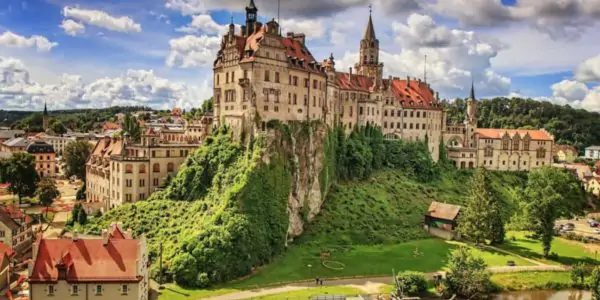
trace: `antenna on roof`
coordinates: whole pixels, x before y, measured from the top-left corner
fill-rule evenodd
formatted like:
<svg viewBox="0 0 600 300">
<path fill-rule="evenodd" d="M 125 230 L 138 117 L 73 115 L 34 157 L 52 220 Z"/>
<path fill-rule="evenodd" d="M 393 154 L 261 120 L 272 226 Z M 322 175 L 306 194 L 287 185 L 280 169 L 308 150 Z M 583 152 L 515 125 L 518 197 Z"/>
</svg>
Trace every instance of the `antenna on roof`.
<svg viewBox="0 0 600 300">
<path fill-rule="evenodd" d="M 424 82 L 427 83 L 427 56 L 425 53 L 424 68 Z"/>
<path fill-rule="evenodd" d="M 278 0 L 277 13 L 277 22 L 279 29 L 279 35 L 281 35 L 281 31 L 280 16 L 280 2 L 282 1 Z"/>
</svg>

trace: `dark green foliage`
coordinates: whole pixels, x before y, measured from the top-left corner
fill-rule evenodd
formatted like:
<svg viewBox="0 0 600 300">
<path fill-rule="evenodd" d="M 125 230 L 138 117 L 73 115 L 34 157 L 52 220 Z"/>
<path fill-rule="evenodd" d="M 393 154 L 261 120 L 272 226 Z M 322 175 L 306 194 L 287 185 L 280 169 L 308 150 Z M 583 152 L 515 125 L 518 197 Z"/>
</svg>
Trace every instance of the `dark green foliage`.
<svg viewBox="0 0 600 300">
<path fill-rule="evenodd" d="M 84 181 L 81 187 L 77 190 L 76 195 L 76 200 L 85 200 L 86 198 L 86 185 L 85 181 Z"/>
<path fill-rule="evenodd" d="M 17 195 L 20 203 L 22 197 L 29 197 L 34 195 L 39 177 L 35 169 L 35 157 L 27 153 L 15 153 L 5 161 L 5 170 L 3 173 L 5 181 L 10 184 L 8 191 Z"/>
<path fill-rule="evenodd" d="M 62 121 L 55 119 L 51 119 L 49 123 L 49 129 L 56 134 L 61 135 L 66 133 L 68 131 L 62 122 Z"/>
<path fill-rule="evenodd" d="M 487 266 L 482 258 L 478 257 L 474 257 L 467 247 L 461 246 L 450 254 L 448 265 L 448 272 L 446 276 L 445 284 L 447 291 L 444 292 L 450 295 L 455 295 L 460 299 L 469 299 L 484 298 L 491 288 L 490 273 L 486 270 Z"/>
<path fill-rule="evenodd" d="M 39 199 L 39 203 L 44 206 L 47 207 L 51 206 L 54 200 L 55 199 L 60 196 L 60 193 L 56 186 L 54 179 L 44 178 L 39 183 L 36 190 L 36 195 Z"/>
<path fill-rule="evenodd" d="M 137 234 L 145 233 L 149 241 L 150 257 L 157 264 L 158 244 L 163 242 L 166 276 L 183 285 L 203 287 L 209 284 L 231 280 L 248 274 L 253 268 L 267 263 L 284 250 L 288 221 L 286 210 L 291 183 L 288 154 L 277 148 L 267 150 L 265 141 L 261 136 L 244 147 L 232 141 L 226 129 L 217 132 L 197 151 L 190 156 L 165 191 L 156 193 L 147 201 L 130 204 L 111 210 L 88 227 L 88 231 L 97 232 L 115 220 L 122 221 L 126 227 L 134 228 Z M 262 161 L 264 152 L 269 150 L 269 164 Z"/>
<path fill-rule="evenodd" d="M 90 154 L 91 150 L 91 146 L 88 142 L 84 141 L 76 141 L 66 145 L 64 149 L 62 160 L 64 164 L 65 172 L 66 177 L 75 176 L 80 179 L 85 180 L 85 172 L 86 174 L 85 164 Z"/>
<path fill-rule="evenodd" d="M 398 273 L 396 279 L 400 290 L 404 295 L 413 296 L 418 296 L 426 292 L 427 288 L 427 279 L 423 273 L 417 272 L 406 271 Z"/>
<path fill-rule="evenodd" d="M 82 203 L 78 203 L 73 206 L 70 217 L 67 221 L 67 226 L 72 226 L 76 224 L 77 223 L 81 225 L 86 225 L 87 223 L 87 214 L 84 209 Z"/>
<path fill-rule="evenodd" d="M 585 265 L 583 263 L 579 263 L 575 265 L 574 265 L 571 271 L 571 279 L 573 283 L 574 286 L 583 287 L 583 286 L 585 282 L 585 276 L 589 274 L 586 269 Z"/>
<path fill-rule="evenodd" d="M 577 147 L 580 151 L 585 147 L 597 144 L 600 139 L 600 114 L 582 109 L 576 109 L 569 106 L 558 105 L 545 101 L 537 101 L 532 99 L 508 98 L 496 98 L 489 100 L 478 101 L 478 125 L 482 128 L 544 128 L 555 136 L 555 142 L 559 144 L 569 144 Z M 464 119 L 465 103 L 463 99 L 459 99 L 447 105 L 449 121 L 460 122 Z"/>
<path fill-rule="evenodd" d="M 501 201 L 491 189 L 491 182 L 487 170 L 482 167 L 478 167 L 472 179 L 470 193 L 466 204 L 463 208 L 458 221 L 459 225 L 458 230 L 463 236 L 467 237 L 477 244 L 484 243 L 487 239 L 494 243 L 501 243 L 504 239 L 504 222 L 502 218 L 502 213 L 503 207 Z"/>
<path fill-rule="evenodd" d="M 522 210 L 524 213 L 526 221 L 530 227 L 541 239 L 544 246 L 544 256 L 547 257 L 550 252 L 551 242 L 554 236 L 554 229 L 555 221 L 560 218 L 569 218 L 582 213 L 586 203 L 583 191 L 577 179 L 565 170 L 549 167 L 541 167 L 530 172 L 528 182 L 522 198 Z"/>
<path fill-rule="evenodd" d="M 592 292 L 592 299 L 595 300 L 600 300 L 600 267 L 598 266 L 593 269 L 593 270 L 591 274 L 589 284 L 589 288 Z"/>
<path fill-rule="evenodd" d="M 142 130 L 136 117 L 132 116 L 128 113 L 127 113 L 124 118 L 122 124 L 122 128 L 125 134 L 129 135 L 129 139 L 130 137 L 133 142 L 139 142 L 141 138 Z"/>
<path fill-rule="evenodd" d="M 78 224 L 83 225 L 87 224 L 87 214 L 84 209 L 81 209 L 79 212 L 77 219 L 77 223 L 80 223 Z"/>
<path fill-rule="evenodd" d="M 0 183 L 3 183 L 7 182 L 8 178 L 7 179 L 8 173 L 8 160 L 4 158 L 0 158 Z"/>
</svg>

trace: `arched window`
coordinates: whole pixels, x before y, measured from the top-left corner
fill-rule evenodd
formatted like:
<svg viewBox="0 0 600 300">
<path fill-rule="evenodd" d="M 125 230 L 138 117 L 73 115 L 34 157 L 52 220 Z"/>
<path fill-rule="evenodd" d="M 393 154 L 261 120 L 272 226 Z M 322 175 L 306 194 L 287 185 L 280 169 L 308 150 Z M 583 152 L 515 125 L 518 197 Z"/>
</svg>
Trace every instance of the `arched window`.
<svg viewBox="0 0 600 300">
<path fill-rule="evenodd" d="M 133 173 L 133 166 L 130 164 L 126 164 L 125 167 L 125 173 Z"/>
<path fill-rule="evenodd" d="M 140 165 L 139 168 L 139 173 L 143 173 L 142 174 L 146 173 L 146 170 L 145 165 Z"/>
<path fill-rule="evenodd" d="M 519 149 L 519 144 L 520 140 L 519 139 L 517 135 L 513 141 L 512 149 L 516 151 L 520 150 Z"/>
<path fill-rule="evenodd" d="M 536 157 L 539 158 L 545 158 L 546 156 L 546 150 L 543 148 L 538 148 L 536 153 Z"/>
<path fill-rule="evenodd" d="M 168 163 L 167 168 L 167 172 L 173 172 L 174 170 L 174 164 L 172 163 Z"/>
<path fill-rule="evenodd" d="M 159 173 L 160 171 L 160 167 L 159 163 L 155 163 L 154 165 L 153 163 L 153 172 L 155 173 Z"/>
</svg>

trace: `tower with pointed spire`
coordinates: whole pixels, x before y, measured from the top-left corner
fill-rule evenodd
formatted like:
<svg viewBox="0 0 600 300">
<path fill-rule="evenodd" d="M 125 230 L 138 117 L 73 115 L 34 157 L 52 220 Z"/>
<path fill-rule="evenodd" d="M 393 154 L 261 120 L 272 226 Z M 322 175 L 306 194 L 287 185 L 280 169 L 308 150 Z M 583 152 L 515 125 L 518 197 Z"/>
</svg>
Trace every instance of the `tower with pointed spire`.
<svg viewBox="0 0 600 300">
<path fill-rule="evenodd" d="M 468 141 L 468 147 L 475 147 L 475 140 L 474 133 L 478 126 L 477 121 L 477 102 L 475 96 L 474 83 L 472 80 L 472 85 L 470 91 L 469 97 L 466 102 L 467 107 L 467 111 L 464 122 L 466 127 L 466 133 L 467 135 L 465 140 Z"/>
<path fill-rule="evenodd" d="M 363 38 L 360 43 L 360 54 L 359 61 L 355 66 L 358 75 L 368 76 L 375 79 L 376 85 L 380 85 L 383 74 L 383 64 L 379 62 L 379 41 L 376 36 L 372 19 L 372 7 L 369 6 L 370 11 L 367 26 Z"/>
<path fill-rule="evenodd" d="M 49 124 L 49 116 L 47 108 L 47 105 L 45 101 L 44 105 L 43 118 L 43 130 L 44 132 L 48 130 Z"/>
<path fill-rule="evenodd" d="M 258 10 L 255 4 L 254 0 L 251 0 L 246 8 L 246 32 L 245 30 L 246 36 L 250 36 L 255 30 L 255 26 L 257 22 L 257 14 Z"/>
</svg>

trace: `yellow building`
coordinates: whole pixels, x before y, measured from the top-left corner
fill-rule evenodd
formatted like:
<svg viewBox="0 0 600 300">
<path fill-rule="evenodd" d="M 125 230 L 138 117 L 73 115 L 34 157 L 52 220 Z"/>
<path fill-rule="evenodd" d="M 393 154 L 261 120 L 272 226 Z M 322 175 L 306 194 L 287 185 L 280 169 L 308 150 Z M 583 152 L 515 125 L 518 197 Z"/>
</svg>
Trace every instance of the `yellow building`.
<svg viewBox="0 0 600 300">
<path fill-rule="evenodd" d="M 56 154 L 52 145 L 42 141 L 34 141 L 27 146 L 26 151 L 30 154 L 35 156 L 36 164 L 36 170 L 40 177 L 45 177 L 54 178 L 58 172 L 56 158 Z"/>
<path fill-rule="evenodd" d="M 336 70 L 334 55 L 320 62 L 312 55 L 306 44 L 306 36 L 301 33 L 288 33 L 282 36 L 279 24 L 274 20 L 262 25 L 256 18 L 258 9 L 252 0 L 246 8 L 246 22 L 237 33 L 234 24 L 229 24 L 229 30 L 222 39 L 222 45 L 214 64 L 214 106 L 216 123 L 225 122 L 234 129 L 234 133 L 248 132 L 255 125 L 264 130 L 269 120 L 278 120 L 284 122 L 320 120 L 333 127 L 336 121 L 349 132 L 358 125 L 372 124 L 381 127 L 387 139 L 428 140 L 432 157 L 437 161 L 439 154 L 439 145 L 442 134 L 443 109 L 438 96 L 427 83 L 419 79 L 406 77 L 405 81 L 397 77 L 383 78 L 383 64 L 379 58 L 379 46 L 372 20 L 369 16 L 363 38 L 358 46 L 360 53 L 359 60 L 354 67 L 344 71 Z"/>
<path fill-rule="evenodd" d="M 555 144 L 553 148 L 553 156 L 555 161 L 558 162 L 568 162 L 568 163 L 572 162 L 577 158 L 578 154 L 578 153 L 577 149 L 572 146 L 568 145 Z"/>
<path fill-rule="evenodd" d="M 0 206 L 0 242 L 11 248 L 20 256 L 28 252 L 31 248 L 33 241 L 32 218 L 27 215 L 17 208 L 10 206 Z"/>
<path fill-rule="evenodd" d="M 33 247 L 33 260 L 29 268 L 30 300 L 54 299 L 108 299 L 147 300 L 149 295 L 148 259 L 145 236 L 133 240 L 130 235 L 122 232 L 114 234 L 105 229 L 102 233 L 102 237 L 95 239 L 80 239 L 75 232 L 72 239 L 42 239 Z"/>
<path fill-rule="evenodd" d="M 157 189 L 163 186 L 167 177 L 173 177 L 190 152 L 199 147 L 200 143 L 189 143 L 185 141 L 181 141 L 177 138 L 166 140 L 162 138 L 169 137 L 172 133 L 165 135 L 149 127 L 143 135 L 139 144 L 130 144 L 121 139 L 107 138 L 99 140 L 93 149 L 86 165 L 86 186 L 87 200 L 93 202 L 103 202 L 105 210 L 128 203 L 146 199 Z"/>
</svg>

